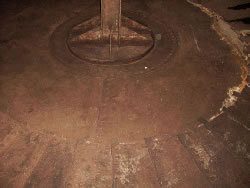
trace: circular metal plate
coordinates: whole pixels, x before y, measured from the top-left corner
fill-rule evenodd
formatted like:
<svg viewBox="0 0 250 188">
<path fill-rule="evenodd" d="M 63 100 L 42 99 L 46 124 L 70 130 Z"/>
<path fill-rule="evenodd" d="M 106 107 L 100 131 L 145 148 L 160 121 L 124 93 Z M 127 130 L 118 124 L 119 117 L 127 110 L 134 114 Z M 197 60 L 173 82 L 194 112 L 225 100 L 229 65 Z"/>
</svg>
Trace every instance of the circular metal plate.
<svg viewBox="0 0 250 188">
<path fill-rule="evenodd" d="M 152 30 L 152 35 L 154 38 L 154 45 L 147 51 L 147 55 L 133 60 L 133 61 L 128 64 L 126 63 L 120 63 L 116 61 L 115 63 L 107 64 L 103 63 L 102 66 L 115 65 L 119 69 L 123 71 L 128 71 L 132 73 L 140 73 L 144 72 L 146 68 L 151 70 L 157 68 L 161 64 L 168 62 L 173 55 L 177 49 L 178 45 L 178 37 L 174 31 L 164 23 L 163 23 L 158 19 L 153 18 L 153 17 L 143 13 L 143 16 L 139 15 L 135 12 L 126 12 L 124 15 L 129 18 L 134 20 L 146 26 Z M 78 69 L 82 67 L 89 70 L 90 64 L 94 63 L 89 61 L 74 54 L 68 45 L 67 39 L 68 39 L 73 28 L 95 16 L 91 15 L 81 14 L 65 22 L 55 29 L 51 37 L 50 44 L 50 48 L 53 55 L 58 59 L 65 64 Z M 125 66 L 119 66 L 123 64 Z M 98 71 L 97 69 L 93 71 Z"/>
<path fill-rule="evenodd" d="M 102 34 L 100 16 L 97 16 L 87 21 L 82 23 L 81 23 L 72 28 L 66 41 L 69 49 L 73 55 L 80 59 L 84 62 L 88 62 L 96 64 L 115 65 L 124 64 L 128 64 L 140 59 L 150 52 L 150 51 L 154 46 L 154 36 L 152 31 L 148 28 L 138 23 L 133 20 L 123 17 L 122 21 L 123 24 L 120 29 L 120 34 L 116 33 L 106 33 L 106 35 Z"/>
</svg>

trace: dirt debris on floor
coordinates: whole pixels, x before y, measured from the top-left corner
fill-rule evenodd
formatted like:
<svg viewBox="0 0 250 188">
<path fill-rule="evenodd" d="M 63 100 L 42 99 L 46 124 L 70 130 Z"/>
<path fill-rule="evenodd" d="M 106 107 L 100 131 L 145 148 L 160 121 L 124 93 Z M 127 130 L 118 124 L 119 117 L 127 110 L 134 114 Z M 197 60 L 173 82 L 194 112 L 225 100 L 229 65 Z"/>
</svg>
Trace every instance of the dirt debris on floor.
<svg viewBox="0 0 250 188">
<path fill-rule="evenodd" d="M 108 66 L 82 64 L 72 66 L 56 59 L 50 45 L 50 39 L 56 29 L 70 19 L 77 19 L 84 12 L 86 18 L 94 13 L 98 14 L 99 1 L 32 1 L 26 0 L 22 2 L 13 0 L 1 2 L 1 9 L 0 54 L 0 187 L 249 187 L 249 144 L 250 110 L 249 63 L 247 47 L 248 36 L 243 37 L 239 35 L 247 29 L 243 23 L 226 21 L 245 18 L 247 9 L 237 10 L 227 8 L 237 6 L 235 1 L 198 1 L 125 0 L 122 5 L 124 13 L 143 18 L 148 13 L 151 19 L 169 29 L 169 36 L 176 44 L 170 58 L 166 58 L 167 53 L 158 46 L 159 57 L 149 59 L 154 51 L 132 65 Z M 164 40 L 164 35 L 157 33 L 158 41 Z"/>
</svg>

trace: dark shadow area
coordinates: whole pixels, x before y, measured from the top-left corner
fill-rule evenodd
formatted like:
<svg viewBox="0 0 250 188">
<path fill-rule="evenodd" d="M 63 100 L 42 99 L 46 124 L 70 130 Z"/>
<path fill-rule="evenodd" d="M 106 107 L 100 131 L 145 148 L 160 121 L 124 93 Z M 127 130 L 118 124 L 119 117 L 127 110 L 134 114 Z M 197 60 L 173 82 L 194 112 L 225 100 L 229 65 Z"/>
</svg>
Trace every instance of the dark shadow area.
<svg viewBox="0 0 250 188">
<path fill-rule="evenodd" d="M 250 17 L 247 17 L 243 18 L 236 19 L 230 20 L 227 21 L 229 22 L 241 22 L 248 25 L 249 23 L 250 25 Z"/>
<path fill-rule="evenodd" d="M 244 3 L 246 4 L 242 4 L 231 7 L 228 7 L 228 9 L 237 10 L 247 9 L 250 8 L 250 3 Z"/>
</svg>

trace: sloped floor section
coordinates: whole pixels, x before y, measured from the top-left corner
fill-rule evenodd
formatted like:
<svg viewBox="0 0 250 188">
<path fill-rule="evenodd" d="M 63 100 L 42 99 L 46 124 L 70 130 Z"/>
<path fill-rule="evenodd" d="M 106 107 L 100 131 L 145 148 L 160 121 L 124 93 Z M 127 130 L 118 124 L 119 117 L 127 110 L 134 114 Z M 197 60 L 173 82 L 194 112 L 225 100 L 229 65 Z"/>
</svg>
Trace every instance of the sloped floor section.
<svg viewBox="0 0 250 188">
<path fill-rule="evenodd" d="M 25 0 L 21 4 L 15 1 L 2 1 L 0 39 L 0 187 L 54 187 L 194 187 L 250 187 L 249 157 L 250 91 L 249 87 L 242 88 L 242 92 L 230 97 L 237 100 L 233 106 L 221 108 L 228 95 L 228 89 L 242 83 L 242 66 L 246 62 L 233 53 L 229 45 L 225 43 L 211 26 L 214 20 L 192 4 L 181 0 L 171 1 L 129 0 L 123 1 L 123 9 L 125 14 L 134 10 L 140 17 L 147 13 L 157 22 L 174 31 L 178 44 L 170 59 L 166 57 L 163 50 L 160 58 L 150 59 L 150 54 L 134 64 L 117 66 L 104 66 L 85 63 L 71 66 L 55 58 L 50 45 L 50 39 L 56 28 L 67 21 L 86 12 L 98 14 L 99 1 L 33 1 Z M 210 118 L 220 114 L 217 118 Z"/>
</svg>

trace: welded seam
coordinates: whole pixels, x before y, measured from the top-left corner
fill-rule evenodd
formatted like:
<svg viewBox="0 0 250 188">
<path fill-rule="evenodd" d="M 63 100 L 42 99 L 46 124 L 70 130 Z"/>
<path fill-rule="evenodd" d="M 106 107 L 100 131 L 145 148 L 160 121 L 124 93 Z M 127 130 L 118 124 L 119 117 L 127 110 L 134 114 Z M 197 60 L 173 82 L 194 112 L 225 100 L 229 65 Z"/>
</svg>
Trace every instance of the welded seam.
<svg viewBox="0 0 250 188">
<path fill-rule="evenodd" d="M 236 93 L 240 94 L 243 90 L 245 87 L 249 87 L 249 82 L 248 84 L 247 79 L 249 72 L 247 66 L 249 63 L 248 56 L 249 55 L 244 53 L 243 49 L 245 48 L 246 44 L 240 41 L 239 36 L 235 31 L 231 29 L 231 26 L 224 21 L 222 17 L 213 11 L 207 8 L 200 4 L 196 3 L 195 3 L 191 0 L 187 0 L 187 2 L 198 8 L 203 12 L 213 19 L 211 28 L 216 31 L 216 32 L 222 40 L 226 42 L 231 48 L 233 52 L 244 60 L 244 62 L 240 64 L 241 70 L 241 83 L 238 85 L 228 88 L 227 95 L 227 96 L 224 100 L 221 107 L 217 113 L 211 117 L 209 118 L 208 122 L 210 122 L 217 118 L 219 116 L 224 113 L 224 110 L 230 107 L 234 106 L 238 99 L 238 97 L 234 94 Z M 233 42 L 229 36 L 221 30 L 218 26 L 220 24 L 219 21 L 228 27 L 226 28 L 230 30 L 228 31 L 233 34 L 235 36 L 237 36 L 236 40 L 238 41 L 234 42 Z M 199 127 L 204 125 L 205 124 L 201 124 L 197 126 Z"/>
</svg>

